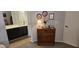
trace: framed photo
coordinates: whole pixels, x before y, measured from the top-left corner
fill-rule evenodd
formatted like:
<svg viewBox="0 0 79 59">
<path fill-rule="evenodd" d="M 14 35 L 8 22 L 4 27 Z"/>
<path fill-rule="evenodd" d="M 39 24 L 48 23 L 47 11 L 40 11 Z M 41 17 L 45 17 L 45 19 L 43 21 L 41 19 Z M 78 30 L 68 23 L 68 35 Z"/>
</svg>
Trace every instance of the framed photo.
<svg viewBox="0 0 79 59">
<path fill-rule="evenodd" d="M 43 17 L 45 17 L 49 14 L 48 13 L 47 11 L 43 11 L 42 13 Z"/>
<path fill-rule="evenodd" d="M 37 20 L 42 19 L 42 14 L 38 13 L 36 16 L 36 18 L 39 19 Z"/>
<path fill-rule="evenodd" d="M 6 17 L 6 13 L 3 13 L 3 17 Z"/>
<path fill-rule="evenodd" d="M 50 20 L 54 20 L 54 13 L 49 13 L 49 18 Z"/>
</svg>

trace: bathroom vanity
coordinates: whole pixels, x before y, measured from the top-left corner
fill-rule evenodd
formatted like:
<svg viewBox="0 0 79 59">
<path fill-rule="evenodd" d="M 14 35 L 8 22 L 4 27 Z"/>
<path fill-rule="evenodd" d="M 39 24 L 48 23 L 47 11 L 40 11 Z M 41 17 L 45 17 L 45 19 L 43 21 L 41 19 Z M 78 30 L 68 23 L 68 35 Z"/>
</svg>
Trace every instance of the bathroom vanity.
<svg viewBox="0 0 79 59">
<path fill-rule="evenodd" d="M 28 35 L 28 28 L 27 30 L 28 23 L 26 15 L 24 11 L 3 11 L 3 16 L 6 27 L 6 31 L 8 36 L 9 41 L 13 40 L 22 36 L 27 35 Z"/>
<path fill-rule="evenodd" d="M 26 35 L 28 35 L 28 31 L 27 26 L 23 25 L 19 26 L 20 25 L 10 25 L 5 27 L 7 28 L 6 29 L 9 41 L 13 40 L 19 37 Z"/>
</svg>

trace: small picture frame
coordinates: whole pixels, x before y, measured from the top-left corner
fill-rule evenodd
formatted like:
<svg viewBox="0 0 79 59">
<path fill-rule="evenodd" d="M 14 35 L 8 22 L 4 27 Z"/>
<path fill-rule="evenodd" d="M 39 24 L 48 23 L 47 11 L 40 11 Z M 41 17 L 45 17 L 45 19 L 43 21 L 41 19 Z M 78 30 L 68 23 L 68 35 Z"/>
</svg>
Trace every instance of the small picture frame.
<svg viewBox="0 0 79 59">
<path fill-rule="evenodd" d="M 45 17 L 49 14 L 48 13 L 47 11 L 43 11 L 42 13 L 43 17 Z"/>
<path fill-rule="evenodd" d="M 42 14 L 38 13 L 36 16 L 36 18 L 39 19 L 37 20 L 42 19 Z"/>
<path fill-rule="evenodd" d="M 54 13 L 49 13 L 49 18 L 50 20 L 54 20 Z"/>
<path fill-rule="evenodd" d="M 6 13 L 3 13 L 3 17 L 6 17 Z"/>
</svg>

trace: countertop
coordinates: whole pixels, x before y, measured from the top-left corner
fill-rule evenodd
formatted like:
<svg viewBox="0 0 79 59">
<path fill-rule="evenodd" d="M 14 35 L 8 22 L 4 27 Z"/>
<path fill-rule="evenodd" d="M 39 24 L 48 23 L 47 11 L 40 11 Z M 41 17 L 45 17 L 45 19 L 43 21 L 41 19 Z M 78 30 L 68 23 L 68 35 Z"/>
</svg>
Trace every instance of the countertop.
<svg viewBox="0 0 79 59">
<path fill-rule="evenodd" d="M 26 25 L 8 25 L 7 24 L 6 29 L 18 28 L 19 27 L 28 26 Z"/>
</svg>

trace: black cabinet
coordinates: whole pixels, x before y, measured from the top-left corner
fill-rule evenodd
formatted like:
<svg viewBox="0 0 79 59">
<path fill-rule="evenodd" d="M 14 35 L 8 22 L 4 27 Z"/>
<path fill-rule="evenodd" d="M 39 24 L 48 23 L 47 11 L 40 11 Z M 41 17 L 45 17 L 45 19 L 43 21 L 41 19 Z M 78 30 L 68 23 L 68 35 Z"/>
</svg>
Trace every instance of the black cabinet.
<svg viewBox="0 0 79 59">
<path fill-rule="evenodd" d="M 28 35 L 28 31 L 27 26 L 23 26 L 23 27 L 14 28 L 10 29 L 7 29 L 7 33 L 9 41 L 22 36 L 27 35 Z"/>
</svg>

